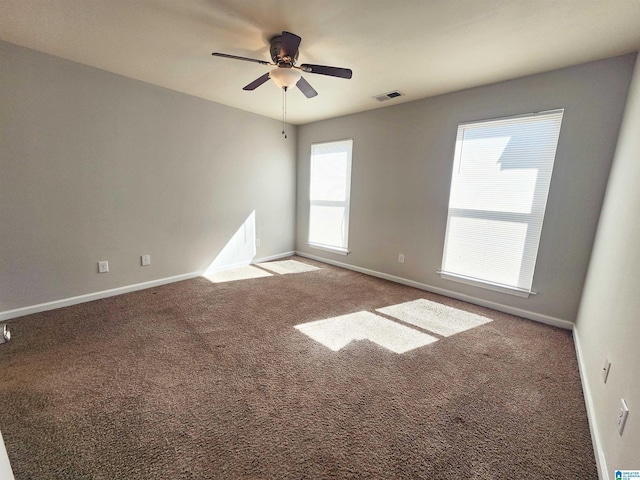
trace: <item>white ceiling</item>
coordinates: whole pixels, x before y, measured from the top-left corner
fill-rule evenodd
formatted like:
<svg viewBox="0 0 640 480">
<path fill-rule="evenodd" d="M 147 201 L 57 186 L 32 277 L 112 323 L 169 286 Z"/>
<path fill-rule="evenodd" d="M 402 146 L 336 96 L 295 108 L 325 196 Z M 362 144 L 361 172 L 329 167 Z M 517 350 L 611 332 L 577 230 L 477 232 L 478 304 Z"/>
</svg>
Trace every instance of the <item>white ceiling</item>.
<svg viewBox="0 0 640 480">
<path fill-rule="evenodd" d="M 119 74 L 277 119 L 281 118 L 282 95 L 271 81 L 250 93 L 241 88 L 269 70 L 268 66 L 213 57 L 214 51 L 269 60 L 268 39 L 286 29 L 302 37 L 298 63 L 312 63 L 351 68 L 354 76 L 349 80 L 305 73 L 305 77 L 320 94 L 308 100 L 297 89 L 288 92 L 288 121 L 299 124 L 367 110 L 640 50 L 640 0 L 218 0 L 0 0 L 0 39 Z M 370 97 L 397 89 L 407 96 L 380 103 Z"/>
</svg>

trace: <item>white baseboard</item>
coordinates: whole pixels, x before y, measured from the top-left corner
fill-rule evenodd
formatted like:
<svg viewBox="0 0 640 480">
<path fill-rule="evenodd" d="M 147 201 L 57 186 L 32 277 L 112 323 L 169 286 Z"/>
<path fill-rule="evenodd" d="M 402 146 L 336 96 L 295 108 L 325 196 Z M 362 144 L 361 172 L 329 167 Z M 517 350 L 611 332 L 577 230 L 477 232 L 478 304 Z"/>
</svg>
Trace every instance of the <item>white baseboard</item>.
<svg viewBox="0 0 640 480">
<path fill-rule="evenodd" d="M 279 254 L 253 259 L 250 264 L 255 264 L 270 261 L 276 260 L 292 256 L 296 254 L 296 252 L 294 251 L 288 251 L 290 252 L 286 252 Z"/>
<path fill-rule="evenodd" d="M 573 336 L 577 359 L 585 402 L 588 420 L 593 446 L 596 463 L 598 471 L 599 480 L 609 480 L 609 475 L 605 456 L 601 447 L 602 443 L 600 439 L 599 430 L 596 422 L 596 418 L 593 400 L 591 395 L 591 391 L 584 364 L 578 332 L 575 325 L 573 328 Z"/>
<path fill-rule="evenodd" d="M 205 272 L 198 271 L 189 273 L 131 285 L 116 288 L 68 298 L 0 312 L 0 322 L 14 318 L 82 303 L 145 289 L 193 278 L 200 276 Z M 219 270 L 226 270 L 242 266 L 246 266 L 252 263 L 257 263 L 280 259 L 294 255 L 295 251 L 291 251 L 282 253 L 235 264 L 222 267 Z"/>
<path fill-rule="evenodd" d="M 238 268 L 245 267 L 251 264 L 254 260 L 248 260 L 244 261 L 231 264 L 223 265 L 212 268 L 211 267 L 202 273 L 204 275 L 214 274 L 219 272 L 226 271 L 232 269 Z"/>
<path fill-rule="evenodd" d="M 357 266 L 351 265 L 337 261 L 320 257 L 303 252 L 297 251 L 297 255 L 344 268 L 398 283 L 467 302 L 525 318 L 542 323 L 569 330 L 573 328 L 573 322 L 566 320 L 537 313 L 488 301 L 467 295 L 432 286 L 411 280 Z"/>
<path fill-rule="evenodd" d="M 225 271 L 237 268 L 245 267 L 250 265 L 279 259 L 291 256 L 295 254 L 294 250 L 293 251 L 286 252 L 265 257 L 255 258 L 238 262 L 231 264 L 222 265 L 211 269 L 212 270 L 207 269 L 206 274 L 211 274 Z"/>
<path fill-rule="evenodd" d="M 0 477 L 4 480 L 14 480 L 14 477 L 3 439 L 1 432 L 0 435 Z"/>
<path fill-rule="evenodd" d="M 187 274 L 179 275 L 136 284 L 116 288 L 73 297 L 5 311 L 0 313 L 0 321 L 64 307 L 127 293 L 193 278 L 200 276 L 203 272 L 193 272 Z"/>
</svg>

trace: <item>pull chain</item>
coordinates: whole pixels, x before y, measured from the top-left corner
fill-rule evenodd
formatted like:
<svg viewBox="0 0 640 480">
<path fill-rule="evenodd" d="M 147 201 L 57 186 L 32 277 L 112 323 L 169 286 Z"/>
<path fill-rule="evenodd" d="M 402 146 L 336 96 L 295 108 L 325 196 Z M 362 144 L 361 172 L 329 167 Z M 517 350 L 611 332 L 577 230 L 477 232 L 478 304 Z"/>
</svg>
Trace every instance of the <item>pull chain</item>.
<svg viewBox="0 0 640 480">
<path fill-rule="evenodd" d="M 287 138 L 286 129 L 286 98 L 287 86 L 283 87 L 283 126 L 282 135 L 283 133 L 285 139 Z"/>
</svg>

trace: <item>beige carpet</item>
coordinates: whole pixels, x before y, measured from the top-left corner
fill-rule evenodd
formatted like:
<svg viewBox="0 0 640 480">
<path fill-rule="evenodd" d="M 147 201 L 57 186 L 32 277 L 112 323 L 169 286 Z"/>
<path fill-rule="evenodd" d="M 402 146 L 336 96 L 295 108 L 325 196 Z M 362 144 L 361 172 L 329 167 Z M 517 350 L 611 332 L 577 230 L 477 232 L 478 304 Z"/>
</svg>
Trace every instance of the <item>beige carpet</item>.
<svg viewBox="0 0 640 480">
<path fill-rule="evenodd" d="M 12 320 L 12 341 L 0 347 L 0 425 L 17 480 L 36 479 L 368 479 L 597 479 L 596 470 L 572 339 L 570 332 L 297 257 L 293 259 L 320 269 L 302 273 L 219 283 L 199 278 Z M 369 338 L 370 322 L 337 352 L 308 335 L 299 326 L 355 313 L 365 312 L 388 322 L 439 339 L 399 354 Z M 447 337 L 376 311 L 421 299 L 441 304 L 492 320 Z"/>
</svg>

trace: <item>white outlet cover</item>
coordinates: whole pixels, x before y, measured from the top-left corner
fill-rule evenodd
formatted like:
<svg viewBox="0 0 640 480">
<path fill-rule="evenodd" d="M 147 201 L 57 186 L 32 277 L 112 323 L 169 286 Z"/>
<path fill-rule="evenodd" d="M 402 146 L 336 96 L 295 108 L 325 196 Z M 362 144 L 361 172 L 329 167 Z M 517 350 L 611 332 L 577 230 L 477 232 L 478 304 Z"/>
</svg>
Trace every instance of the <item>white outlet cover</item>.
<svg viewBox="0 0 640 480">
<path fill-rule="evenodd" d="M 150 255 L 142 255 L 141 258 L 141 264 L 142 266 L 146 266 L 150 265 Z"/>
<path fill-rule="evenodd" d="M 400 263 L 404 263 L 405 259 L 405 255 L 403 254 L 399 254 L 398 257 L 398 262 Z"/>
<path fill-rule="evenodd" d="M 616 419 L 616 424 L 619 434 L 622 435 L 624 428 L 629 412 L 628 407 L 624 399 L 621 399 L 621 406 L 619 410 L 618 415 Z"/>
<path fill-rule="evenodd" d="M 109 272 L 109 268 L 108 261 L 99 261 L 98 263 L 98 267 L 99 273 L 105 273 Z"/>
</svg>

